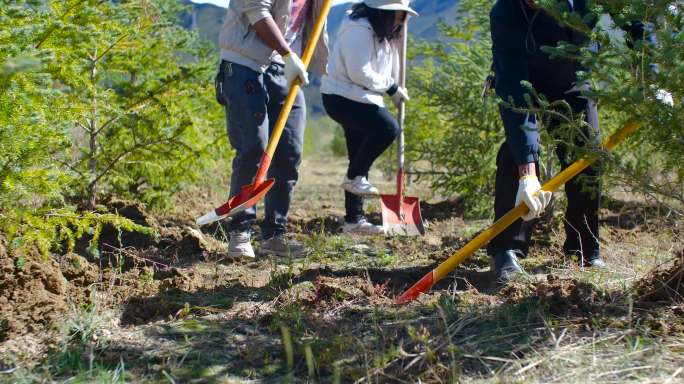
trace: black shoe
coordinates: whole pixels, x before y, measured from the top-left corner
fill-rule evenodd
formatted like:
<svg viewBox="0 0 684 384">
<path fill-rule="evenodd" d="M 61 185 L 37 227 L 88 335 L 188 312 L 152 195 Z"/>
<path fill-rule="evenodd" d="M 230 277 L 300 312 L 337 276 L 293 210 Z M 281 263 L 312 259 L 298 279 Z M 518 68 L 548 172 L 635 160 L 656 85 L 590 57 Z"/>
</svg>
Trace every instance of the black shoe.
<svg viewBox="0 0 684 384">
<path fill-rule="evenodd" d="M 514 279 L 519 274 L 523 274 L 525 273 L 521 266 L 519 265 L 516 253 L 520 251 L 510 250 L 497 252 L 493 257 L 493 270 L 496 276 L 497 282 L 506 283 Z"/>
</svg>

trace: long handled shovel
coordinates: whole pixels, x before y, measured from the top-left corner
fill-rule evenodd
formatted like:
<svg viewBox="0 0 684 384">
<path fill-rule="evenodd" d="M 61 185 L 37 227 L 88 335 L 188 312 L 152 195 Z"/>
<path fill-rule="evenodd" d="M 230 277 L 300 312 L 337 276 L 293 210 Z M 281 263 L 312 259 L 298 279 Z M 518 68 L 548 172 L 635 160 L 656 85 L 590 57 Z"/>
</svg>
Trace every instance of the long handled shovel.
<svg viewBox="0 0 684 384">
<path fill-rule="evenodd" d="M 435 283 L 443 278 L 473 253 L 499 234 L 528 211 L 527 205 L 521 203 L 507 213 L 488 228 L 482 232 L 450 257 L 424 276 L 396 300 L 399 305 L 416 299 L 420 294 L 428 292 Z M 553 192 L 592 164 L 598 159 L 598 155 L 592 155 L 580 159 L 558 174 L 542 186 L 543 190 Z M 632 133 L 641 125 L 632 119 L 626 123 L 622 128 L 603 142 L 604 149 L 610 150 Z"/>
<path fill-rule="evenodd" d="M 266 179 L 267 172 L 286 123 L 296 98 L 300 85 L 299 79 L 295 79 L 292 84 L 276 122 L 267 147 L 263 155 L 253 183 L 242 187 L 238 194 L 230 198 L 227 202 L 197 219 L 197 225 L 203 225 L 208 224 L 243 211 L 251 207 L 261 200 L 272 187 L 275 182 L 274 178 Z M 321 12 L 314 26 L 311 37 L 307 43 L 302 59 L 304 66 L 308 68 L 318 41 L 323 31 L 327 17 L 331 7 L 332 0 L 324 0 Z"/>
<path fill-rule="evenodd" d="M 399 133 L 397 141 L 398 153 L 397 159 L 398 165 L 398 170 L 396 178 L 396 186 L 397 190 L 396 195 L 380 195 L 381 201 L 383 225 L 384 233 L 389 234 L 409 235 L 411 236 L 424 235 L 425 231 L 421 214 L 419 201 L 417 197 L 409 196 L 404 196 L 404 182 L 405 178 L 404 167 L 404 135 L 405 103 L 399 104 L 398 115 Z M 403 87 L 406 82 L 406 56 L 407 40 L 408 30 L 406 21 L 403 28 L 403 40 L 400 51 L 400 75 L 399 84 Z"/>
</svg>

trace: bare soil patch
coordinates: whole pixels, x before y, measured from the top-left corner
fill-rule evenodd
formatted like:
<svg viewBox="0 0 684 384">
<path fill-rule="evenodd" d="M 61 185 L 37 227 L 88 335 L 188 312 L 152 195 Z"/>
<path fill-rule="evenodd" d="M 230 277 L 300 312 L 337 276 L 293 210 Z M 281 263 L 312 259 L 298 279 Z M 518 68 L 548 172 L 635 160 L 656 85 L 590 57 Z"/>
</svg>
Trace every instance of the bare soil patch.
<svg viewBox="0 0 684 384">
<path fill-rule="evenodd" d="M 684 249 L 676 254 L 672 261 L 666 265 L 655 269 L 635 284 L 635 290 L 640 301 L 644 303 L 680 303 L 684 301 Z"/>
<path fill-rule="evenodd" d="M 574 279 L 562 278 L 549 274 L 544 281 L 529 283 L 516 282 L 508 285 L 501 290 L 500 295 L 506 298 L 507 302 L 516 303 L 525 300 L 534 300 L 548 309 L 551 314 L 558 316 L 588 316 L 598 313 L 604 313 L 608 310 L 606 306 L 610 301 L 610 296 L 592 284 Z"/>
<path fill-rule="evenodd" d="M 226 382 L 245 380 L 280 383 L 294 377 L 293 382 L 335 382 L 407 382 L 560 381 L 568 371 L 554 367 L 556 355 L 578 362 L 576 368 L 603 377 L 583 357 L 594 355 L 594 336 L 636 342 L 681 341 L 681 289 L 683 256 L 640 280 L 632 290 L 632 282 L 645 271 L 632 266 L 637 261 L 659 260 L 656 212 L 610 202 L 600 241 L 607 246 L 608 261 L 624 273 L 587 271 L 561 257 L 562 217 L 552 215 L 538 225 L 531 256 L 521 262 L 531 275 L 501 289 L 488 270 L 489 259 L 482 251 L 475 254 L 418 301 L 404 306 L 394 305 L 394 299 L 490 223 L 463 219 L 463 202 L 456 199 L 433 204 L 422 202 L 423 217 L 431 223 L 426 238 L 342 236 L 341 190 L 329 180 L 341 178 L 343 169 L 325 169 L 303 180 L 288 228 L 315 251 L 305 258 L 262 257 L 246 261 L 225 259 L 225 223 L 196 228 L 191 219 L 209 208 L 214 201 L 190 201 L 177 212 L 155 218 L 138 205 L 121 202 L 111 202 L 109 206 L 137 223 L 154 228 L 154 234 L 126 233 L 109 227 L 103 231 L 99 259 L 85 251 L 88 238 L 81 241 L 74 254 L 43 259 L 35 253 L 19 260 L 0 250 L 0 341 L 26 334 L 41 334 L 55 326 L 79 303 L 90 304 L 92 288 L 98 290 L 97 303 L 111 312 L 112 323 L 85 344 L 97 363 L 112 371 L 123 359 L 131 381 Z M 634 364 L 614 358 L 615 378 L 628 378 Z M 288 369 L 283 329 L 290 331 L 295 362 Z M 667 367 L 654 366 L 644 377 L 677 373 Z M 380 223 L 378 205 L 369 200 L 369 218 Z M 314 356 L 314 375 L 308 376 L 307 347 Z M 255 225 L 255 245 L 258 250 L 259 230 Z M 630 294 L 634 294 L 634 309 L 630 313 Z M 675 342 L 669 351 L 680 351 Z M 651 222 L 639 218 L 645 212 Z M 609 349 L 626 348 L 617 343 Z M 383 189 L 392 190 L 389 180 Z"/>
</svg>

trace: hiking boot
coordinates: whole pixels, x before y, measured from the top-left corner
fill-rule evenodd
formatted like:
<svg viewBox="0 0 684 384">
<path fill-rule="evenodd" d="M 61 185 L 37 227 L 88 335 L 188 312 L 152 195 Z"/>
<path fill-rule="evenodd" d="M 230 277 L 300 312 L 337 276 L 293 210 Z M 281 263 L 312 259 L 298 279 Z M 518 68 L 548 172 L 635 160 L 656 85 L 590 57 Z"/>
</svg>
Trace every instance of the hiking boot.
<svg viewBox="0 0 684 384">
<path fill-rule="evenodd" d="M 237 231 L 235 232 L 230 232 L 230 237 L 228 251 L 228 257 L 233 258 L 240 259 L 244 258 L 249 259 L 255 259 L 255 254 L 253 248 L 251 244 L 251 236 L 250 232 L 246 231 L 242 232 Z"/>
<path fill-rule="evenodd" d="M 493 257 L 493 271 L 495 274 L 497 281 L 504 284 L 514 279 L 519 274 L 524 274 L 525 272 L 519 264 L 518 259 L 516 255 L 517 251 L 513 250 L 499 251 Z"/>
<path fill-rule="evenodd" d="M 371 184 L 369 182 L 365 176 L 356 176 L 353 180 L 345 178 L 341 186 L 344 190 L 351 193 L 359 196 L 368 197 L 372 197 L 379 196 L 379 192 L 377 188 Z"/>
<path fill-rule="evenodd" d="M 278 235 L 262 241 L 260 248 L 260 253 L 269 255 L 273 255 L 283 257 L 291 257 L 295 258 L 305 256 L 308 252 L 305 247 L 293 238 L 289 238 L 285 235 Z"/>
<path fill-rule="evenodd" d="M 384 230 L 382 226 L 376 225 L 369 222 L 364 218 L 363 218 L 354 223 L 345 223 L 342 229 L 343 233 L 363 235 L 380 235 L 384 234 Z"/>
</svg>

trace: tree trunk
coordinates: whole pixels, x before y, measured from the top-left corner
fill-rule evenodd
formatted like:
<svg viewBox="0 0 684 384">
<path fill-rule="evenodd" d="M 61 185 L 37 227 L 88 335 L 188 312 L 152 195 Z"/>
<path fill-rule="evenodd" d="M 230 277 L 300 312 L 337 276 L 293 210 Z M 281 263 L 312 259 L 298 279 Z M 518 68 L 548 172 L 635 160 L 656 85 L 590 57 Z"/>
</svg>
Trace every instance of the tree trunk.
<svg viewBox="0 0 684 384">
<path fill-rule="evenodd" d="M 93 92 L 91 102 L 91 116 L 88 120 L 89 138 L 89 156 L 88 166 L 92 180 L 88 185 L 87 194 L 87 209 L 94 209 L 97 202 L 97 188 L 98 184 L 97 179 L 97 138 L 98 134 L 97 123 L 97 91 L 96 82 L 97 70 L 96 66 L 97 62 L 97 50 L 95 50 L 91 59 L 91 69 L 90 78 L 93 88 Z"/>
</svg>

